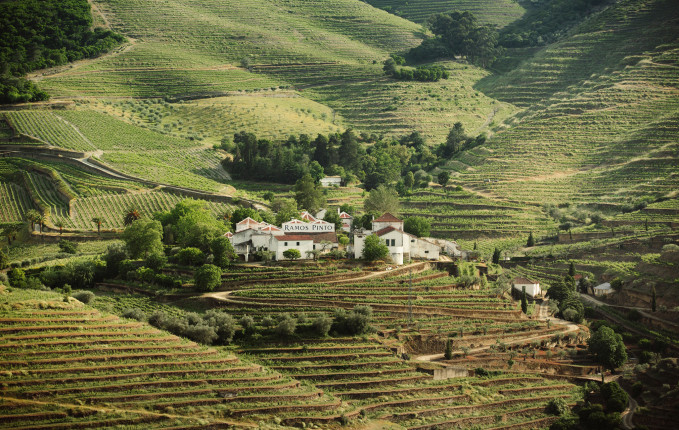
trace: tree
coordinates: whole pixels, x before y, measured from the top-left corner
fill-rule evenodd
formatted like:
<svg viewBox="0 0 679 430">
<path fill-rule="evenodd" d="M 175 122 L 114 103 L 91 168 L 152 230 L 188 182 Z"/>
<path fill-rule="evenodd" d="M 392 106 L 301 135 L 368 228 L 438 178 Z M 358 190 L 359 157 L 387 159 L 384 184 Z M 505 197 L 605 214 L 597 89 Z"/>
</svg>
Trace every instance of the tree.
<svg viewBox="0 0 679 430">
<path fill-rule="evenodd" d="M 276 334 L 283 337 L 287 337 L 292 336 L 295 332 L 297 324 L 297 320 L 288 314 L 283 314 L 274 330 Z"/>
<path fill-rule="evenodd" d="M 323 167 L 315 160 L 313 160 L 309 165 L 309 172 L 315 183 L 318 184 L 323 177 L 325 177 L 325 175 Z"/>
<path fill-rule="evenodd" d="M 312 328 L 317 335 L 321 337 L 325 337 L 329 332 L 332 326 L 333 322 L 331 318 L 324 314 L 320 314 L 312 323 Z"/>
<path fill-rule="evenodd" d="M 143 266 L 136 269 L 136 275 L 137 279 L 141 282 L 142 286 L 147 283 L 152 283 L 155 278 L 155 274 L 153 270 L 153 269 L 146 267 Z"/>
<path fill-rule="evenodd" d="M 389 252 L 388 247 L 374 234 L 372 234 L 366 238 L 364 242 L 364 247 L 362 257 L 368 261 L 372 261 L 384 258 L 388 256 Z"/>
<path fill-rule="evenodd" d="M 453 344 L 451 339 L 447 339 L 445 346 L 444 357 L 447 360 L 451 360 L 453 356 Z"/>
<path fill-rule="evenodd" d="M 651 306 L 652 312 L 656 312 L 657 303 L 656 302 L 657 297 L 656 296 L 656 289 L 654 285 L 652 288 L 652 297 Z"/>
<path fill-rule="evenodd" d="M 61 219 L 57 219 L 54 223 L 55 227 L 58 227 L 59 229 L 59 234 L 62 235 L 65 224 L 63 220 Z"/>
<path fill-rule="evenodd" d="M 624 343 L 623 344 L 622 336 L 609 327 L 602 325 L 590 338 L 588 342 L 588 350 L 600 364 L 608 368 L 612 371 L 621 366 L 627 361 L 627 355 Z"/>
<path fill-rule="evenodd" d="M 573 291 L 566 285 L 560 281 L 555 281 L 549 288 L 547 291 L 546 296 L 561 303 L 562 302 L 569 298 L 573 295 Z"/>
<path fill-rule="evenodd" d="M 144 218 L 135 221 L 129 226 L 125 230 L 122 235 L 122 239 L 126 244 L 129 253 L 132 258 L 136 258 L 145 257 L 154 252 L 163 253 L 163 247 L 162 243 L 163 231 L 161 222 Z"/>
<path fill-rule="evenodd" d="M 495 248 L 492 257 L 492 262 L 495 264 L 499 264 L 499 262 L 501 254 L 500 250 L 497 248 Z"/>
<path fill-rule="evenodd" d="M 525 284 L 522 288 L 521 305 L 522 312 L 525 314 L 527 314 L 528 307 L 526 291 Z"/>
<path fill-rule="evenodd" d="M 192 207 L 189 211 L 181 216 L 174 225 L 174 229 L 178 243 L 184 247 L 197 247 L 207 253 L 210 251 L 210 244 L 214 239 L 223 235 L 229 229 L 222 221 L 218 220 L 208 211 L 204 205 Z"/>
<path fill-rule="evenodd" d="M 443 171 L 439 173 L 437 178 L 440 185 L 445 188 L 448 183 L 450 179 L 450 173 L 447 171 Z"/>
<path fill-rule="evenodd" d="M 301 252 L 297 249 L 292 248 L 287 250 L 283 252 L 283 256 L 288 259 L 293 260 L 299 259 L 301 256 Z"/>
<path fill-rule="evenodd" d="M 275 221 L 277 225 L 281 225 L 286 222 L 290 221 L 290 220 L 299 216 L 298 206 L 296 201 L 293 199 L 276 198 L 272 203 L 272 209 L 276 214 Z"/>
<path fill-rule="evenodd" d="M 123 219 L 123 223 L 126 227 L 130 225 L 135 221 L 141 218 L 141 216 L 138 210 L 134 208 L 129 208 L 125 214 Z"/>
<path fill-rule="evenodd" d="M 404 177 L 404 184 L 407 189 L 412 189 L 412 186 L 413 188 L 415 182 L 414 177 L 414 175 L 412 171 L 409 171 Z"/>
<path fill-rule="evenodd" d="M 37 225 L 38 223 L 40 233 L 42 234 L 44 226 L 46 221 L 46 217 L 42 214 L 40 214 L 36 217 L 35 221 Z"/>
<path fill-rule="evenodd" d="M 0 252 L 0 270 L 3 270 L 8 267 L 9 263 L 9 258 L 6 253 L 4 253 L 1 249 Z"/>
<path fill-rule="evenodd" d="M 619 293 L 620 292 L 623 290 L 623 283 L 621 279 L 620 278 L 616 278 L 611 281 L 611 286 L 615 291 Z"/>
<path fill-rule="evenodd" d="M 315 214 L 319 209 L 325 205 L 325 198 L 322 189 L 319 185 L 316 185 L 311 175 L 307 173 L 297 181 L 294 187 L 295 195 L 295 199 L 299 207 L 307 210 Z"/>
<path fill-rule="evenodd" d="M 325 215 L 323 219 L 325 221 L 334 224 L 335 226 L 336 231 L 340 231 L 342 228 L 342 221 L 339 216 L 339 215 L 336 211 L 332 210 L 328 210 Z"/>
<path fill-rule="evenodd" d="M 194 281 L 197 289 L 204 291 L 212 291 L 221 284 L 222 269 L 218 267 L 210 264 L 206 264 L 196 269 L 194 276 Z"/>
<path fill-rule="evenodd" d="M 37 221 L 41 215 L 38 211 L 34 209 L 30 209 L 24 214 L 25 219 L 31 223 L 31 231 L 35 231 L 35 225 Z"/>
<path fill-rule="evenodd" d="M 400 205 L 397 192 L 393 189 L 384 185 L 381 185 L 371 191 L 364 203 L 364 209 L 368 212 L 378 213 L 381 214 L 387 212 L 396 215 L 400 209 Z"/>
<path fill-rule="evenodd" d="M 412 234 L 418 237 L 427 237 L 430 235 L 431 225 L 430 221 L 423 217 L 416 216 L 412 217 L 409 217 L 404 220 L 404 232 Z"/>
<path fill-rule="evenodd" d="M 535 242 L 534 237 L 532 231 L 531 231 L 527 240 L 526 246 L 528 247 L 532 247 L 535 246 Z"/>
<path fill-rule="evenodd" d="M 99 217 L 93 217 L 91 220 L 92 222 L 96 224 L 98 233 L 100 235 L 101 228 L 102 222 L 103 224 L 103 219 Z"/>
<path fill-rule="evenodd" d="M 573 262 L 570 262 L 569 268 L 568 275 L 574 278 L 576 274 L 576 270 Z"/>
<path fill-rule="evenodd" d="M 212 240 L 210 246 L 212 253 L 214 257 L 213 263 L 222 268 L 227 268 L 230 264 L 236 257 L 235 251 L 229 239 L 224 236 L 219 236 Z"/>
</svg>

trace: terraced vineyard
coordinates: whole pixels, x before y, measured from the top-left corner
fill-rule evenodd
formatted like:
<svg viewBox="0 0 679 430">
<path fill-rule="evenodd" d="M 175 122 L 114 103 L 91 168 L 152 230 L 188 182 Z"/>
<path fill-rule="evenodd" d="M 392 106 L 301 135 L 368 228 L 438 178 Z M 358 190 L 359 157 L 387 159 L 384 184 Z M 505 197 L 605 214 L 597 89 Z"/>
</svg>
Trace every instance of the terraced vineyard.
<svg viewBox="0 0 679 430">
<path fill-rule="evenodd" d="M 513 121 L 511 128 L 495 135 L 489 145 L 471 151 L 458 161 L 461 179 L 470 185 L 516 200 L 531 202 L 585 202 L 634 200 L 641 197 L 666 195 L 676 189 L 679 173 L 676 168 L 676 154 L 679 75 L 676 71 L 677 44 L 669 41 L 676 29 L 676 8 L 670 2 L 651 0 L 627 0 L 614 5 L 584 22 L 570 37 L 547 48 L 520 68 L 506 75 L 494 77 L 478 84 L 486 93 L 521 106 L 530 107 Z M 632 29 L 645 29 L 640 34 Z"/>
<path fill-rule="evenodd" d="M 497 25 L 501 27 L 514 21 L 523 15 L 524 9 L 518 2 L 509 0 L 493 1 L 466 0 L 365 0 L 370 4 L 415 22 L 424 23 L 431 15 L 458 10 L 471 12 L 483 22 Z"/>
<path fill-rule="evenodd" d="M 507 346 L 539 343 L 562 333 L 578 334 L 568 327 L 521 318 L 515 304 L 494 290 L 470 290 L 460 287 L 447 273 L 434 270 L 421 271 L 426 265 L 414 265 L 412 297 L 412 321 L 409 317 L 408 272 L 396 271 L 390 275 L 377 277 L 359 272 L 335 275 L 335 280 L 327 280 L 327 274 L 320 273 L 326 280 L 322 283 L 313 282 L 318 278 L 305 281 L 298 268 L 285 275 L 299 280 L 269 280 L 255 284 L 241 282 L 224 284 L 230 291 L 207 294 L 209 303 L 234 315 L 251 315 L 259 326 L 265 319 L 285 314 L 297 316 L 308 322 L 320 314 L 327 314 L 337 308 L 352 309 L 357 305 L 370 305 L 377 336 L 343 337 L 333 334 L 328 339 L 303 336 L 284 341 L 279 338 L 259 338 L 255 344 L 246 344 L 238 350 L 253 360 L 296 379 L 306 381 L 344 401 L 343 415 L 349 418 L 358 416 L 391 421 L 411 429 L 476 425 L 487 428 L 515 425 L 546 425 L 554 419 L 544 414 L 545 403 L 556 395 L 574 404 L 579 395 L 574 385 L 558 381 L 548 381 L 536 376 L 510 372 L 488 377 L 465 377 L 437 382 L 428 374 L 421 371 L 417 360 L 402 360 L 401 352 L 413 356 L 443 351 L 445 339 L 452 336 L 455 350 L 475 349 L 486 350 L 499 344 Z M 284 424 L 295 424 L 304 421 L 327 423 L 339 419 L 339 413 L 329 415 L 317 413 L 285 419 Z M 258 271 L 251 276 L 266 275 Z"/>
<path fill-rule="evenodd" d="M 2 209 L 0 212 L 0 222 L 15 222 L 23 220 L 23 214 L 28 210 L 33 208 L 33 204 L 30 198 L 23 188 L 11 183 L 0 182 L 0 206 Z"/>
<path fill-rule="evenodd" d="M 3 388 L 0 420 L 6 428 L 29 427 L 33 428 L 112 427 L 124 425 L 129 428 L 165 428 L 169 426 L 181 426 L 185 428 L 203 428 L 207 425 L 223 426 L 232 425 L 252 426 L 238 421 L 250 421 L 286 413 L 278 404 L 284 400 L 290 410 L 303 411 L 323 410 L 337 406 L 335 400 L 312 387 L 302 386 L 299 382 L 281 374 L 244 361 L 233 355 L 214 348 L 202 347 L 135 321 L 131 322 L 100 313 L 77 302 L 64 303 L 59 295 L 44 292 L 3 290 L 2 298 L 4 310 L 0 326 L 0 360 L 3 370 Z"/>
</svg>

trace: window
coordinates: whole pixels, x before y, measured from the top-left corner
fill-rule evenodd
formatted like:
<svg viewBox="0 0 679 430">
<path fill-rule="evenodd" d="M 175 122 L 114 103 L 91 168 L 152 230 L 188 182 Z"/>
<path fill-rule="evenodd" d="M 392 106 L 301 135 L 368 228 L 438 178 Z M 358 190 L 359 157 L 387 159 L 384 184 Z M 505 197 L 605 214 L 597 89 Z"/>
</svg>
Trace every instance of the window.
<svg viewBox="0 0 679 430">
<path fill-rule="evenodd" d="M 416 241 L 413 239 L 411 239 L 411 243 L 414 243 Z"/>
<path fill-rule="evenodd" d="M 296 242 L 296 246 L 299 246 L 300 244 L 300 242 Z"/>
<path fill-rule="evenodd" d="M 428 254 L 430 252 L 427 250 L 426 249 L 425 254 Z"/>
<path fill-rule="evenodd" d="M 391 245 L 392 247 L 396 246 L 395 243 L 396 242 L 395 239 L 391 239 Z"/>
<path fill-rule="evenodd" d="M 288 242 L 284 242 L 284 246 L 288 246 Z"/>
</svg>

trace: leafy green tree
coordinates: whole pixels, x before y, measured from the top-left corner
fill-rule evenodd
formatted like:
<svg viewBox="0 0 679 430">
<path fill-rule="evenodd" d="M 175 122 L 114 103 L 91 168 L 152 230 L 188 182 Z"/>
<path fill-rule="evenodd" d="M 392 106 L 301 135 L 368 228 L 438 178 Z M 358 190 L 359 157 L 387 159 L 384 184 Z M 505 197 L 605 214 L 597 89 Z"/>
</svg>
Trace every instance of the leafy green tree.
<svg viewBox="0 0 679 430">
<path fill-rule="evenodd" d="M 59 228 L 59 234 L 62 235 L 63 233 L 63 228 L 65 227 L 65 223 L 62 219 L 58 219 L 53 223 L 55 227 Z"/>
<path fill-rule="evenodd" d="M 340 160 L 340 165 L 348 171 L 358 171 L 362 166 L 362 160 L 365 152 L 358 141 L 358 138 L 352 129 L 347 129 L 341 136 L 340 146 L 339 151 L 341 155 Z"/>
<path fill-rule="evenodd" d="M 283 337 L 287 337 L 292 336 L 295 332 L 297 325 L 297 320 L 288 314 L 286 313 L 281 316 L 277 325 L 274 330 L 276 334 Z"/>
<path fill-rule="evenodd" d="M 342 221 L 339 216 L 337 212 L 332 210 L 328 210 L 325 215 L 323 219 L 325 221 L 334 224 L 335 226 L 336 231 L 340 231 L 342 228 Z"/>
<path fill-rule="evenodd" d="M 310 174 L 306 174 L 297 181 L 294 187 L 295 199 L 299 207 L 307 210 L 313 213 L 317 212 L 322 207 L 325 205 L 325 197 L 320 186 L 316 185 Z"/>
<path fill-rule="evenodd" d="M 521 305 L 521 309 L 524 314 L 527 314 L 528 305 L 527 300 L 526 290 L 525 285 L 522 288 Z"/>
<path fill-rule="evenodd" d="M 278 225 L 282 225 L 282 224 L 291 220 L 299 217 L 299 212 L 297 202 L 293 199 L 276 198 L 272 204 L 272 208 L 276 213 L 275 223 Z"/>
<path fill-rule="evenodd" d="M 620 292 L 623 290 L 623 283 L 621 279 L 620 278 L 616 278 L 611 281 L 611 286 L 615 291 L 619 293 Z"/>
<path fill-rule="evenodd" d="M 364 203 L 364 209 L 368 212 L 373 212 L 381 214 L 387 212 L 397 215 L 400 210 L 400 204 L 397 192 L 392 188 L 387 187 L 381 184 L 380 186 L 372 190 Z"/>
<path fill-rule="evenodd" d="M 143 218 L 134 222 L 126 228 L 121 237 L 126 244 L 128 252 L 132 258 L 138 258 L 145 257 L 154 252 L 163 253 L 163 247 L 162 243 L 163 231 L 161 223 L 157 221 Z"/>
<path fill-rule="evenodd" d="M 406 188 L 410 190 L 414 185 L 415 181 L 414 179 L 414 175 L 412 171 L 409 171 L 404 177 L 404 184 Z"/>
<path fill-rule="evenodd" d="M 608 326 L 602 326 L 588 339 L 588 350 L 600 364 L 608 368 L 613 371 L 624 364 L 627 360 L 627 356 L 626 349 L 621 336 Z"/>
<path fill-rule="evenodd" d="M 412 216 L 414 217 L 409 217 L 404 220 L 404 231 L 408 233 L 412 234 L 418 237 L 427 237 L 430 235 L 431 225 L 430 221 L 426 218 L 417 216 Z"/>
<path fill-rule="evenodd" d="M 218 267 L 210 264 L 205 264 L 197 269 L 194 274 L 194 281 L 197 289 L 204 291 L 212 291 L 221 284 L 222 269 Z"/>
<path fill-rule="evenodd" d="M 555 281 L 549 288 L 547 291 L 546 296 L 551 299 L 558 301 L 560 303 L 571 297 L 573 295 L 573 291 L 566 285 L 560 281 Z"/>
<path fill-rule="evenodd" d="M 179 244 L 184 247 L 195 247 L 199 248 L 205 252 L 209 252 L 211 243 L 214 239 L 223 235 L 228 229 L 224 223 L 218 220 L 204 207 L 194 208 L 180 217 L 175 225 L 175 230 L 176 238 Z"/>
<path fill-rule="evenodd" d="M 318 184 L 319 182 L 325 175 L 323 167 L 315 160 L 313 160 L 309 165 L 309 172 L 314 181 L 314 182 Z"/>
<path fill-rule="evenodd" d="M 167 263 L 168 259 L 164 253 L 152 253 L 146 257 L 144 262 L 145 266 L 156 272 L 160 271 Z"/>
<path fill-rule="evenodd" d="M 573 262 L 570 262 L 569 268 L 568 275 L 574 278 L 576 274 L 576 270 Z"/>
<path fill-rule="evenodd" d="M 327 336 L 332 326 L 333 320 L 325 314 L 321 314 L 317 317 L 316 317 L 312 323 L 312 329 L 318 336 L 323 337 Z"/>
<path fill-rule="evenodd" d="M 366 238 L 364 242 L 364 247 L 362 257 L 368 261 L 373 261 L 377 260 L 382 259 L 388 256 L 389 252 L 388 247 L 374 234 L 372 234 Z"/>
<path fill-rule="evenodd" d="M 531 247 L 535 246 L 535 242 L 534 237 L 532 231 L 531 231 L 528 238 L 526 245 L 527 247 Z"/>
<path fill-rule="evenodd" d="M 441 186 L 445 188 L 448 183 L 450 179 L 450 173 L 447 171 L 442 171 L 437 175 L 438 182 Z"/>
<path fill-rule="evenodd" d="M 222 268 L 227 268 L 236 257 L 236 253 L 229 239 L 223 236 L 219 236 L 212 240 L 210 246 L 212 253 L 214 257 L 213 263 L 218 266 Z"/>
<path fill-rule="evenodd" d="M 31 232 L 35 230 L 35 225 L 41 215 L 38 211 L 34 209 L 30 209 L 24 214 L 24 218 L 31 223 Z"/>
<path fill-rule="evenodd" d="M 177 254 L 177 259 L 181 265 L 188 265 L 195 266 L 202 265 L 205 261 L 205 255 L 201 249 L 193 247 L 188 247 L 180 250 Z"/>
<path fill-rule="evenodd" d="M 136 275 L 137 279 L 141 282 L 142 286 L 145 284 L 152 283 L 155 278 L 155 274 L 153 269 L 143 266 L 136 269 Z"/>
<path fill-rule="evenodd" d="M 293 260 L 295 260 L 301 258 L 301 252 L 297 249 L 292 248 L 287 250 L 283 252 L 283 256 L 288 259 Z"/>
</svg>

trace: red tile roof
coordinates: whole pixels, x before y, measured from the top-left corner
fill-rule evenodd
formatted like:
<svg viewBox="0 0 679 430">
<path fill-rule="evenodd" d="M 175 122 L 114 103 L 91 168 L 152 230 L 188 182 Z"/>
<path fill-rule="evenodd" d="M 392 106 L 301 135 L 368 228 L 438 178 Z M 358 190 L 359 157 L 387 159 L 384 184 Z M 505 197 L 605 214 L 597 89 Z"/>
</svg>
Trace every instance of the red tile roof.
<svg viewBox="0 0 679 430">
<path fill-rule="evenodd" d="M 279 241 L 309 241 L 314 239 L 311 235 L 289 235 L 285 234 L 287 235 L 274 236 L 275 239 Z"/>
<path fill-rule="evenodd" d="M 389 233 L 393 231 L 395 231 L 402 232 L 392 226 L 388 226 L 380 230 L 375 232 L 375 233 L 377 236 L 381 236 Z"/>
<path fill-rule="evenodd" d="M 342 219 L 352 219 L 353 217 L 345 212 L 343 212 L 338 216 Z"/>
<path fill-rule="evenodd" d="M 404 222 L 393 215 L 389 213 L 384 213 L 383 215 L 373 221 L 374 222 Z"/>
</svg>

